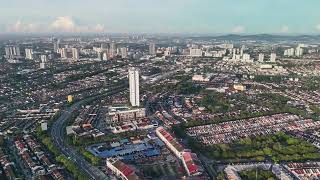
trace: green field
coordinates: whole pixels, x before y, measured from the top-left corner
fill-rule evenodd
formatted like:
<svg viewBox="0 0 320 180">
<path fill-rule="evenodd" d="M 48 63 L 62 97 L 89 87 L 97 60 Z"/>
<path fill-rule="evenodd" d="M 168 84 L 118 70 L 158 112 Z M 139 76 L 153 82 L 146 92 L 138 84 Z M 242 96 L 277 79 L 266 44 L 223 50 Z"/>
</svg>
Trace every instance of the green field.
<svg viewBox="0 0 320 180">
<path fill-rule="evenodd" d="M 255 169 L 251 170 L 243 171 L 239 172 L 240 177 L 244 180 L 275 180 L 276 178 L 276 177 L 271 171 L 258 169 Z"/>
</svg>

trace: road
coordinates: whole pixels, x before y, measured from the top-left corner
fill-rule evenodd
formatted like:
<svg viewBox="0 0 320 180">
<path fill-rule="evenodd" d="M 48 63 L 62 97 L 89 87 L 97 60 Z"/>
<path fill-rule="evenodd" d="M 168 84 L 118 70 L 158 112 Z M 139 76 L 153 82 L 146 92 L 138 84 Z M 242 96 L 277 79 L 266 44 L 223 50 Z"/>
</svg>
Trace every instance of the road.
<svg viewBox="0 0 320 180">
<path fill-rule="evenodd" d="M 88 102 L 100 97 L 104 97 L 101 94 L 100 96 L 92 97 L 85 99 L 75 103 L 62 112 L 61 116 L 53 123 L 50 134 L 53 140 L 54 145 L 60 150 L 61 154 L 62 154 L 72 160 L 82 173 L 83 172 L 89 178 L 93 180 L 100 180 L 111 179 L 105 175 L 101 170 L 96 167 L 91 165 L 88 161 L 86 161 L 84 157 L 76 151 L 76 149 L 68 144 L 65 139 L 65 128 L 68 120 L 74 110 L 79 109 L 82 104 L 86 102 Z M 116 92 L 110 92 L 109 95 L 111 95 L 119 92 L 123 89 L 119 88 Z"/>
</svg>

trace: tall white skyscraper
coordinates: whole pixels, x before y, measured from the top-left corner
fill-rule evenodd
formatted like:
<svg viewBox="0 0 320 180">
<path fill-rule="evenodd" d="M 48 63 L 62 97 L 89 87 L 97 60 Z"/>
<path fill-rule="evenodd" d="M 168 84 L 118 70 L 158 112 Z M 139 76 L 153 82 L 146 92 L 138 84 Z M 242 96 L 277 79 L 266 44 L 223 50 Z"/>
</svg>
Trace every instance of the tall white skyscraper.
<svg viewBox="0 0 320 180">
<path fill-rule="evenodd" d="M 79 58 L 79 50 L 76 48 L 72 48 L 72 59 L 74 60 L 78 60 Z"/>
<path fill-rule="evenodd" d="M 149 54 L 152 55 L 156 55 L 156 50 L 155 43 L 151 42 L 150 41 L 149 48 Z"/>
<path fill-rule="evenodd" d="M 48 59 L 47 55 L 42 55 L 40 56 L 41 60 L 42 63 L 46 63 L 48 60 Z"/>
<path fill-rule="evenodd" d="M 122 47 L 120 50 L 121 52 L 121 56 L 122 58 L 126 58 L 127 56 L 127 48 L 126 47 Z"/>
<path fill-rule="evenodd" d="M 240 52 L 240 56 L 242 57 L 244 53 L 245 45 L 242 45 Z"/>
<path fill-rule="evenodd" d="M 66 59 L 67 57 L 67 49 L 65 48 L 61 48 L 60 50 L 60 54 L 62 59 Z"/>
<path fill-rule="evenodd" d="M 298 46 L 295 51 L 295 55 L 298 57 L 302 56 L 303 54 L 303 48 L 302 48 L 299 46 Z"/>
<path fill-rule="evenodd" d="M 129 72 L 128 70 L 129 76 L 129 84 L 130 98 L 130 102 L 132 106 L 140 106 L 139 91 L 139 70 L 136 68 L 129 68 Z"/>
<path fill-rule="evenodd" d="M 20 47 L 18 46 L 14 46 L 13 49 L 13 55 L 18 56 L 22 55 L 20 53 Z"/>
<path fill-rule="evenodd" d="M 5 53 L 8 58 L 11 54 L 10 49 L 10 48 L 11 47 L 5 47 Z"/>
<path fill-rule="evenodd" d="M 25 49 L 25 58 L 31 60 L 33 59 L 33 50 L 31 49 Z"/>
<path fill-rule="evenodd" d="M 262 53 L 260 53 L 258 59 L 259 62 L 263 62 L 264 60 L 264 54 Z"/>
<path fill-rule="evenodd" d="M 108 51 L 104 51 L 102 54 L 102 60 L 108 60 Z"/>
<path fill-rule="evenodd" d="M 110 52 L 110 57 L 112 57 L 112 58 L 116 56 L 116 43 L 112 42 L 111 44 L 110 42 L 109 54 Z"/>
<path fill-rule="evenodd" d="M 276 62 L 276 53 L 271 53 L 270 58 L 270 62 Z"/>
<path fill-rule="evenodd" d="M 244 53 L 242 57 L 244 58 L 242 58 L 244 62 L 245 61 L 249 61 L 250 59 L 250 54 Z"/>
<path fill-rule="evenodd" d="M 41 55 L 40 58 L 41 58 L 40 69 L 44 69 L 47 68 L 47 63 L 48 59 L 47 55 Z"/>
</svg>

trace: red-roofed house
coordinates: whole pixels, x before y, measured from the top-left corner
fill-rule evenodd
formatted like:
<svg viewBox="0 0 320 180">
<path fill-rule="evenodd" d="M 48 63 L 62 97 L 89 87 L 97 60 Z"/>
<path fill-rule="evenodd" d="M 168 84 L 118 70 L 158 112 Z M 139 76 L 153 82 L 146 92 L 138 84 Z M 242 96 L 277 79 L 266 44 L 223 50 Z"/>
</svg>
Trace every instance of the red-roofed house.
<svg viewBox="0 0 320 180">
<path fill-rule="evenodd" d="M 118 178 L 125 180 L 139 180 L 140 178 L 135 174 L 134 169 L 117 159 L 115 158 L 108 158 L 106 162 L 106 165 L 108 169 L 109 170 Z"/>
<path fill-rule="evenodd" d="M 156 133 L 157 135 L 166 145 L 175 155 L 176 157 L 181 158 L 181 153 L 184 149 L 181 144 L 176 141 L 163 127 L 160 127 L 156 129 Z"/>
<path fill-rule="evenodd" d="M 183 152 L 182 155 L 182 159 L 183 165 L 189 177 L 190 176 L 195 176 L 199 175 L 203 173 L 203 168 L 200 161 L 195 153 L 187 152 Z"/>
</svg>

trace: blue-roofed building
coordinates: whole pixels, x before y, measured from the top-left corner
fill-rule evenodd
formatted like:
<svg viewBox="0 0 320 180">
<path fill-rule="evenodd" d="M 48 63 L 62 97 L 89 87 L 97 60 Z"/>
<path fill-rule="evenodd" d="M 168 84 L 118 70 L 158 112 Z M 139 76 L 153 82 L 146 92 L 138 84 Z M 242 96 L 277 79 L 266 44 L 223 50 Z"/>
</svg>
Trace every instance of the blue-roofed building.
<svg viewBox="0 0 320 180">
<path fill-rule="evenodd" d="M 121 145 L 122 144 L 126 144 L 129 143 L 128 139 L 124 139 L 120 140 Z"/>
<path fill-rule="evenodd" d="M 146 151 L 145 150 L 145 154 L 144 152 L 145 156 L 150 157 L 152 157 L 160 155 L 160 152 L 158 150 L 154 149 L 150 149 Z"/>
<path fill-rule="evenodd" d="M 160 153 L 156 148 L 156 146 L 150 144 L 147 139 L 145 139 L 140 143 L 132 144 L 128 144 L 129 142 L 128 140 L 124 139 L 120 141 L 120 146 L 115 147 L 107 144 L 99 144 L 99 146 L 95 145 L 90 146 L 86 149 L 94 155 L 101 158 L 118 157 L 125 160 L 129 160 L 133 159 L 135 153 L 142 153 L 147 157 L 151 157 L 159 155 Z"/>
</svg>

